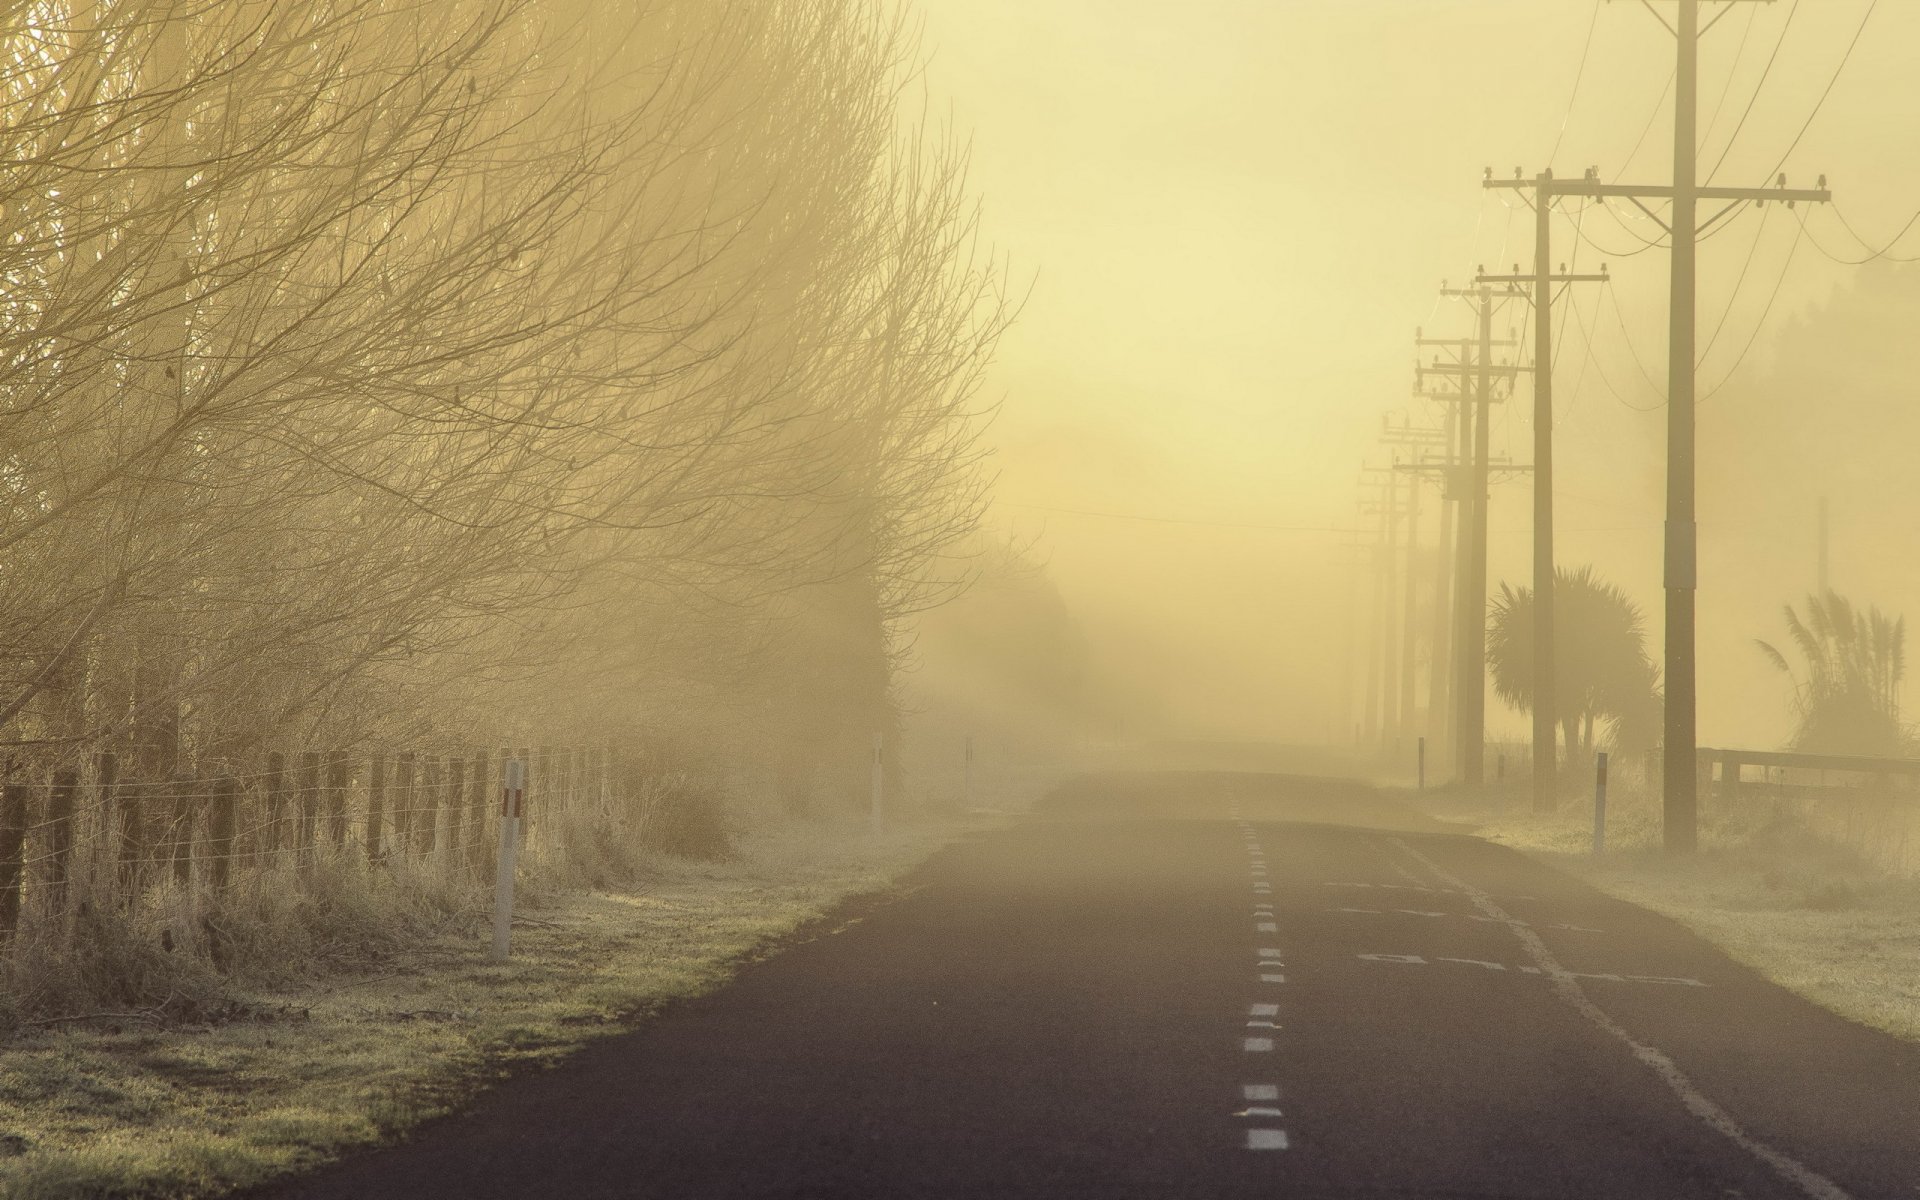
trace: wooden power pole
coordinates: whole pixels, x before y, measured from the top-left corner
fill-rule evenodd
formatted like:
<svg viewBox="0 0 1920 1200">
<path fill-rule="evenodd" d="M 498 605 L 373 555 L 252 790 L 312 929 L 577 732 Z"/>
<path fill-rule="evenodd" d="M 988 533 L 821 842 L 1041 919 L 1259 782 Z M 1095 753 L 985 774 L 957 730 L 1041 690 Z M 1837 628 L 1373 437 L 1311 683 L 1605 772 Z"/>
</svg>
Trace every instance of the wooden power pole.
<svg viewBox="0 0 1920 1200">
<path fill-rule="evenodd" d="M 1553 178 L 1549 170 L 1536 178 L 1536 260 L 1534 273 L 1522 274 L 1517 265 L 1511 275 L 1478 274 L 1476 282 L 1503 284 L 1512 289 L 1531 283 L 1536 345 L 1534 369 L 1533 560 L 1532 798 L 1535 812 L 1551 812 L 1557 805 L 1557 720 L 1555 616 L 1554 601 L 1555 563 L 1553 533 L 1552 362 L 1551 318 L 1554 288 L 1578 282 L 1609 282 L 1606 272 L 1582 274 L 1552 271 L 1550 264 L 1550 218 L 1554 202 L 1543 186 Z"/>
<path fill-rule="evenodd" d="M 1697 846 L 1695 595 L 1697 584 L 1697 531 L 1695 505 L 1696 248 L 1702 225 L 1696 214 L 1699 200 L 1727 202 L 1705 225 L 1714 225 L 1731 209 L 1745 203 L 1827 201 L 1831 198 L 1823 175 L 1815 189 L 1789 189 L 1782 174 L 1771 188 L 1701 186 L 1697 179 L 1698 46 L 1700 35 L 1734 8 L 1731 0 L 1703 27 L 1700 21 L 1700 0 L 1672 0 L 1678 7 L 1674 24 L 1659 18 L 1676 40 L 1674 155 L 1672 183 L 1667 185 L 1602 184 L 1592 170 L 1579 180 L 1558 180 L 1545 173 L 1533 179 L 1485 179 L 1486 187 L 1533 188 L 1542 200 L 1566 196 L 1628 199 L 1659 221 L 1646 201 L 1668 200 L 1671 211 L 1662 223 L 1671 237 L 1667 493 L 1664 566 L 1665 604 L 1665 709 L 1663 759 L 1663 819 L 1665 847 L 1672 853 L 1691 853 Z"/>
</svg>

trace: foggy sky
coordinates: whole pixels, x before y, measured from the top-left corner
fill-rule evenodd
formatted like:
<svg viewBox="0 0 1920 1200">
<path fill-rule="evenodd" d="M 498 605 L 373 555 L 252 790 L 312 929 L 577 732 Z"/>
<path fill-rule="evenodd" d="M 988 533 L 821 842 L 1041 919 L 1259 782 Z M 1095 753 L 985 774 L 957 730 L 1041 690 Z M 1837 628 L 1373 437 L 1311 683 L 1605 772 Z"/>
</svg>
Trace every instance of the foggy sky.
<svg viewBox="0 0 1920 1200">
<path fill-rule="evenodd" d="M 1663 183 L 1670 179 L 1672 39 L 1640 4 L 1563 0 L 923 0 L 927 103 L 971 137 L 988 235 L 1035 286 L 1023 319 L 1003 343 L 990 391 L 1005 402 L 993 434 L 1001 476 L 995 522 L 1038 538 L 1067 597 L 1088 620 L 1096 645 L 1165 697 L 1188 731 L 1318 741 L 1334 733 L 1349 582 L 1337 529 L 1356 526 L 1356 480 L 1386 411 L 1439 414 L 1410 399 L 1413 329 L 1464 335 L 1468 314 L 1435 300 L 1439 283 L 1531 258 L 1530 215 L 1480 188 L 1481 170 L 1552 167 L 1563 176 L 1595 165 L 1609 181 Z M 1741 369 L 1701 410 L 1701 742 L 1776 744 L 1788 731 L 1786 684 L 1757 659 L 1752 639 L 1778 636 L 1778 608 L 1814 587 L 1814 495 L 1834 496 L 1834 586 L 1860 600 L 1920 614 L 1920 580 L 1884 570 L 1920 512 L 1850 507 L 1844 448 L 1786 465 L 1806 511 L 1736 507 L 1734 479 L 1763 453 L 1767 432 L 1743 427 L 1743 398 L 1764 384 L 1778 334 L 1857 276 L 1802 240 L 1796 216 L 1830 253 L 1861 254 L 1830 212 L 1792 213 L 1772 205 L 1702 244 L 1699 326 L 1701 396 Z M 1568 207 L 1556 224 L 1556 259 L 1613 270 L 1612 297 L 1583 290 L 1579 320 L 1562 304 L 1556 428 L 1559 562 L 1593 564 L 1641 602 L 1658 652 L 1668 253 L 1621 256 L 1575 241 L 1574 223 L 1609 251 L 1637 250 L 1645 221 Z M 1772 170 L 1833 78 L 1869 0 L 1739 5 L 1702 43 L 1703 179 L 1739 126 L 1716 182 L 1770 183 Z M 1920 5 L 1882 4 L 1784 170 L 1797 187 L 1826 173 L 1847 220 L 1872 243 L 1890 238 L 1920 204 L 1920 85 L 1910 76 Z M 1529 577 L 1528 491 L 1520 482 L 1495 490 L 1489 586 Z M 1493 449 L 1531 457 L 1526 387 L 1495 419 Z M 1521 734 L 1523 720 L 1493 707 L 1489 735 Z"/>
</svg>

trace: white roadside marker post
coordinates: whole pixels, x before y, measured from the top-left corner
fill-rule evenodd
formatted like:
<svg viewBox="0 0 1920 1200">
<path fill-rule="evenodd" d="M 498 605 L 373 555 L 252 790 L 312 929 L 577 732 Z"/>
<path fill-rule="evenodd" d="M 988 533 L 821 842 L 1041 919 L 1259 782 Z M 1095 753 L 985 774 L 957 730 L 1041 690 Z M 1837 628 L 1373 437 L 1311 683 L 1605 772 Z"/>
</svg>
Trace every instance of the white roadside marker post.
<svg viewBox="0 0 1920 1200">
<path fill-rule="evenodd" d="M 884 734 L 876 731 L 873 735 L 873 749 L 871 773 L 871 799 L 870 822 L 873 833 L 879 833 L 883 826 L 883 772 Z"/>
<path fill-rule="evenodd" d="M 970 808 L 973 803 L 974 790 L 973 786 L 974 764 L 974 740 L 972 735 L 966 735 L 964 743 L 964 783 L 963 798 L 966 806 Z"/>
<path fill-rule="evenodd" d="M 496 962 L 506 962 L 509 956 L 514 884 L 519 829 L 524 813 L 525 789 L 525 761 L 511 758 L 503 764 L 503 771 L 495 896 L 495 907 L 491 958 Z"/>
<path fill-rule="evenodd" d="M 1593 857 L 1598 858 L 1603 855 L 1605 846 L 1605 830 L 1607 795 L 1608 754 L 1602 751 L 1597 753 L 1592 845 Z"/>
</svg>

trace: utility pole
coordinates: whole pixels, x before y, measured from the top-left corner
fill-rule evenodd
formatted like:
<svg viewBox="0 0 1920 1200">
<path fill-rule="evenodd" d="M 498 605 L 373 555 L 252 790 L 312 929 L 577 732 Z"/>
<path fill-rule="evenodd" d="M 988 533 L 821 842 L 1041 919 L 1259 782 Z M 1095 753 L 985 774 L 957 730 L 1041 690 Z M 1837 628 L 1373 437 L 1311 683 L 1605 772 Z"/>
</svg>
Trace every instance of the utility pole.
<svg viewBox="0 0 1920 1200">
<path fill-rule="evenodd" d="M 1557 805 L 1557 717 L 1554 585 L 1552 409 L 1552 307 L 1554 286 L 1583 282 L 1609 282 L 1605 269 L 1596 274 L 1553 273 L 1550 267 L 1551 212 L 1554 204 L 1544 185 L 1553 178 L 1550 170 L 1536 177 L 1536 260 L 1534 273 L 1522 276 L 1517 265 L 1510 276 L 1478 274 L 1477 283 L 1503 283 L 1512 288 L 1531 282 L 1536 344 L 1534 370 L 1533 586 L 1532 775 L 1533 808 L 1538 813 L 1551 812 Z"/>
<path fill-rule="evenodd" d="M 1402 739 L 1415 733 L 1417 724 L 1417 676 L 1419 552 L 1419 524 L 1421 513 L 1420 479 L 1409 475 L 1407 479 L 1407 496 L 1401 510 L 1406 522 L 1403 592 L 1400 641 L 1397 725 Z M 1388 419 L 1380 439 L 1384 446 L 1411 448 L 1433 448 L 1445 443 L 1446 430 L 1412 426 L 1404 420 L 1396 426 Z M 1405 465 L 1395 462 L 1395 475 L 1407 473 Z"/>
<path fill-rule="evenodd" d="M 1460 593 L 1456 691 L 1459 778 L 1468 785 L 1478 785 L 1484 778 L 1485 665 L 1488 481 L 1492 382 L 1496 375 L 1510 380 L 1521 368 L 1491 363 L 1495 292 L 1486 285 L 1465 289 L 1442 288 L 1441 295 L 1474 301 L 1478 319 L 1478 334 L 1471 357 L 1463 353 L 1461 362 L 1424 365 L 1419 369 L 1422 379 L 1428 373 L 1474 380 L 1471 449 L 1464 513 L 1467 519 L 1463 538 L 1467 549 Z"/>
<path fill-rule="evenodd" d="M 1677 0 L 1677 20 L 1669 25 L 1648 0 L 1647 6 L 1676 39 L 1673 179 L 1670 185 L 1602 184 L 1591 169 L 1582 180 L 1555 180 L 1545 173 L 1535 179 L 1485 180 L 1485 187 L 1535 188 L 1541 197 L 1621 198 L 1633 202 L 1671 234 L 1667 495 L 1664 567 L 1665 603 L 1665 709 L 1663 755 L 1663 828 L 1665 848 L 1671 853 L 1691 853 L 1697 847 L 1697 714 L 1695 632 L 1697 572 L 1697 531 L 1695 505 L 1696 248 L 1703 227 L 1696 217 L 1699 200 L 1727 202 L 1705 225 L 1711 226 L 1740 204 L 1831 200 L 1824 175 L 1815 189 L 1787 189 L 1784 174 L 1769 188 L 1702 186 L 1697 181 L 1698 42 L 1701 34 L 1734 8 L 1731 0 L 1702 28 L 1699 0 Z M 1671 202 L 1668 218 L 1663 221 L 1645 202 L 1664 199 Z"/>
<path fill-rule="evenodd" d="M 1423 330 L 1416 330 L 1416 347 L 1443 349 L 1452 359 L 1416 369 L 1416 395 L 1448 404 L 1447 459 L 1437 467 L 1444 498 L 1434 605 L 1433 666 L 1430 682 L 1430 747 L 1441 747 L 1453 778 L 1464 780 L 1466 767 L 1460 751 L 1461 710 L 1467 690 L 1468 667 L 1464 660 L 1468 614 L 1474 603 L 1466 594 L 1471 573 L 1472 531 L 1476 525 L 1473 500 L 1474 456 L 1474 392 L 1469 383 L 1479 338 L 1428 338 Z M 1429 372 L 1452 384 L 1451 390 L 1424 391 Z M 1511 346 L 1513 340 L 1488 338 L 1490 345 Z M 1435 472 L 1433 464 L 1422 464 L 1414 469 Z"/>
<path fill-rule="evenodd" d="M 1366 638 L 1365 689 L 1361 728 L 1361 739 L 1364 746 L 1371 747 L 1376 745 L 1383 732 L 1380 720 L 1382 639 L 1376 634 Z M 1386 596 L 1385 579 L 1381 558 L 1384 534 L 1376 535 L 1367 558 L 1372 578 L 1372 598 L 1369 626 L 1383 623 Z M 1384 516 L 1385 506 L 1377 503 L 1370 507 L 1363 500 L 1361 510 L 1363 516 L 1377 513 Z"/>
</svg>

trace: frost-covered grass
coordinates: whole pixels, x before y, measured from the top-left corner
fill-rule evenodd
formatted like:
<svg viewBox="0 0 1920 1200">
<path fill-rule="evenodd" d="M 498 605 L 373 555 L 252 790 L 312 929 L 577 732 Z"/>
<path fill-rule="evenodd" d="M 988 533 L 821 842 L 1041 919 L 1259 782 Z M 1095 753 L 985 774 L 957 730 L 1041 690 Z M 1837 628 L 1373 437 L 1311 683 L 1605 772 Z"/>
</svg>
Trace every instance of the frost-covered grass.
<svg viewBox="0 0 1920 1200">
<path fill-rule="evenodd" d="M 348 1147 L 379 1141 L 453 1106 L 514 1068 L 555 1058 L 602 1034 L 619 1031 L 671 1001 L 699 994 L 721 984 L 744 958 L 850 896 L 878 891 L 972 823 L 953 819 L 909 825 L 877 836 L 845 828 L 797 825 L 744 838 L 735 857 L 715 864 L 652 858 L 634 886 L 550 895 L 516 927 L 513 959 L 502 966 L 487 961 L 484 913 L 446 923 L 435 935 L 397 946 L 377 964 L 314 983 L 241 994 L 223 1019 L 196 1026 L 157 1026 L 135 1015 L 32 1027 L 0 1046 L 0 1194 L 22 1200 L 57 1197 L 206 1196 L 315 1164 Z"/>
<path fill-rule="evenodd" d="M 1777 804 L 1766 800 L 1742 801 L 1737 809 L 1711 795 L 1704 797 L 1700 852 L 1691 858 L 1672 858 L 1661 852 L 1658 800 L 1643 789 L 1618 789 L 1610 799 L 1607 854 L 1592 858 L 1590 800 L 1546 816 L 1533 815 L 1519 793 L 1498 797 L 1435 796 L 1430 804 L 1442 815 L 1474 825 L 1479 836 L 1529 853 L 1622 898 L 1672 917 L 1779 984 L 1850 1019 L 1920 1042 L 1920 880 L 1888 868 L 1905 855 L 1905 846 L 1880 835 L 1886 817 L 1844 799 Z M 1848 832 L 1869 835 L 1849 847 L 1843 839 Z"/>
</svg>

